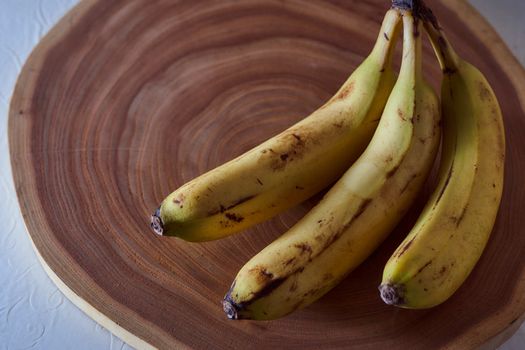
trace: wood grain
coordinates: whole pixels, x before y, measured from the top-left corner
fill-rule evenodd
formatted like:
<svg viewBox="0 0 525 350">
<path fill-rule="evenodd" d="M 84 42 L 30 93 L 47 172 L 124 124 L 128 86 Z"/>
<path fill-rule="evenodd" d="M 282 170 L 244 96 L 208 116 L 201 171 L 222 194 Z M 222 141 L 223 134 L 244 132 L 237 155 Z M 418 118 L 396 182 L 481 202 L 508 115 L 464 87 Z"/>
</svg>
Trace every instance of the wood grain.
<svg viewBox="0 0 525 350">
<path fill-rule="evenodd" d="M 344 347 L 404 349 L 411 348 L 473 348 L 484 344 L 497 345 L 506 330 L 515 328 L 525 312 L 525 235 L 521 234 L 525 223 L 525 190 L 522 183 L 525 122 L 525 73 L 489 25 L 463 1 L 443 0 L 430 3 L 459 52 L 485 72 L 502 104 L 508 136 L 505 191 L 495 230 L 479 264 L 462 288 L 444 305 L 425 311 L 402 310 L 383 305 L 377 291 L 383 266 L 412 223 L 424 201 L 423 194 L 408 217 L 372 257 L 329 294 L 310 307 L 287 318 L 273 322 L 227 321 L 219 303 L 242 264 L 291 225 L 315 203 L 314 199 L 244 233 L 216 242 L 193 244 L 154 235 L 149 228 L 149 216 L 164 196 L 185 182 L 243 152 L 310 113 L 326 100 L 370 51 L 389 1 L 384 0 L 358 1 L 326 0 L 167 1 L 134 0 L 128 1 L 84 0 L 45 37 L 26 63 L 12 99 L 9 123 L 9 141 L 14 177 L 20 205 L 30 236 L 50 275 L 75 303 L 98 321 L 137 347 L 246 348 L 311 348 Z M 428 42 L 425 47 L 425 70 L 436 88 L 439 84 L 440 74 Z"/>
</svg>

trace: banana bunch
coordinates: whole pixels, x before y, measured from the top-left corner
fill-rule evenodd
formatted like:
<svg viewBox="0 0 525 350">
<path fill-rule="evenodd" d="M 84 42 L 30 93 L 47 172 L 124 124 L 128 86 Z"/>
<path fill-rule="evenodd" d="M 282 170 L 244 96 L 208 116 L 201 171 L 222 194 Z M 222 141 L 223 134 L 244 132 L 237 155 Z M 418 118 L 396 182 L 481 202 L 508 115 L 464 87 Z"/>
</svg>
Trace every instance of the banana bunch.
<svg viewBox="0 0 525 350">
<path fill-rule="evenodd" d="M 386 13 L 377 41 L 371 53 L 330 100 L 312 114 L 283 132 L 233 160 L 187 183 L 168 196 L 152 216 L 151 225 L 156 234 L 178 237 L 191 242 L 214 240 L 236 233 L 265 220 L 305 200 L 329 185 L 336 182 L 315 207 L 286 232 L 254 256 L 240 269 L 223 301 L 223 309 L 229 319 L 271 320 L 285 316 L 314 302 L 333 288 L 368 257 L 384 240 L 410 208 L 432 169 L 441 141 L 439 183 L 416 223 L 385 266 L 379 295 L 385 303 L 406 308 L 428 308 L 442 303 L 454 293 L 469 275 L 484 249 L 495 221 L 502 193 L 505 147 L 505 138 L 501 112 L 495 95 L 484 76 L 455 53 L 431 11 L 419 0 L 394 0 L 392 9 Z M 422 37 L 423 27 L 431 40 L 443 71 L 441 102 L 422 74 Z M 403 48 L 401 67 L 398 74 L 392 69 L 393 53 L 402 27 Z"/>
</svg>

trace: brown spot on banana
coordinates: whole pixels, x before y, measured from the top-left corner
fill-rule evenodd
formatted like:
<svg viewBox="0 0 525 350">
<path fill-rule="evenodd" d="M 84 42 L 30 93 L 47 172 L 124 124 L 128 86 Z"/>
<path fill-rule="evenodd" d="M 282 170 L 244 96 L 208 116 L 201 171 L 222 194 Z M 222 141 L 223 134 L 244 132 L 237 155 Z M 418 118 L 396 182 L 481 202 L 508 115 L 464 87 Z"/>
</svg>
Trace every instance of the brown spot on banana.
<svg viewBox="0 0 525 350">
<path fill-rule="evenodd" d="M 286 165 L 286 161 L 284 159 L 284 161 L 279 157 L 273 161 L 270 166 L 273 171 L 280 171 L 284 169 Z"/>
<path fill-rule="evenodd" d="M 282 137 L 283 149 L 280 154 L 270 148 L 265 152 L 266 150 L 261 151 L 264 153 L 270 152 L 274 158 L 271 160 L 270 167 L 273 171 L 280 171 L 284 169 L 288 163 L 296 159 L 302 158 L 305 153 L 307 149 L 305 141 L 303 139 L 297 131 L 291 132 L 287 132 L 285 136 Z M 315 143 L 315 140 L 312 141 Z"/>
<path fill-rule="evenodd" d="M 255 301 L 271 293 L 275 289 L 277 288 L 286 281 L 286 278 L 279 278 L 269 282 L 260 290 L 251 294 L 250 299 L 242 302 L 236 302 L 233 297 L 232 294 L 236 281 L 235 280 L 230 289 L 225 296 L 223 300 L 223 309 L 229 319 L 242 319 L 240 313 L 245 310 L 247 306 L 248 306 Z"/>
<path fill-rule="evenodd" d="M 407 190 L 410 185 L 418 176 L 418 174 L 413 174 L 409 180 L 407 182 L 404 187 L 400 190 L 400 194 L 402 194 Z"/>
<path fill-rule="evenodd" d="M 447 269 L 447 266 L 443 266 L 439 271 L 438 273 L 439 277 L 444 277 L 442 276 L 446 273 Z"/>
<path fill-rule="evenodd" d="M 334 278 L 333 274 L 329 273 L 325 273 L 323 276 L 322 281 L 323 279 L 323 283 L 324 282 L 328 281 Z"/>
<path fill-rule="evenodd" d="M 288 275 L 273 279 L 272 279 L 262 283 L 266 284 L 258 291 L 252 293 L 250 299 L 241 303 L 244 305 L 248 305 L 258 299 L 268 295 L 283 284 L 287 279 L 296 274 L 299 274 L 303 272 L 305 268 L 301 266 L 294 271 Z M 258 272 L 259 276 L 265 275 L 267 278 L 270 274 L 263 274 L 262 272 Z M 272 274 L 271 274 L 272 278 L 276 277 Z M 251 270 L 258 269 L 255 268 Z"/>
<path fill-rule="evenodd" d="M 238 200 L 226 208 L 226 210 L 229 210 L 235 207 L 252 199 L 256 196 L 255 195 L 252 195 L 245 197 Z"/>
<path fill-rule="evenodd" d="M 490 101 L 492 97 L 492 95 L 490 91 L 487 87 L 485 83 L 482 81 L 481 80 L 478 84 L 479 88 L 479 96 L 482 102 L 483 101 Z"/>
<path fill-rule="evenodd" d="M 227 228 L 235 226 L 234 225 L 232 222 L 227 220 L 228 221 L 220 220 L 219 223 L 223 228 Z"/>
<path fill-rule="evenodd" d="M 361 204 L 356 212 L 349 223 L 350 224 L 354 221 L 360 216 L 361 216 L 368 206 L 371 204 L 372 200 L 373 199 L 365 199 Z"/>
<path fill-rule="evenodd" d="M 297 140 L 298 144 L 304 144 L 304 142 L 300 136 L 301 135 L 299 135 L 296 133 L 292 133 L 292 136 Z"/>
<path fill-rule="evenodd" d="M 340 122 L 336 122 L 332 123 L 333 126 L 337 128 L 342 128 L 344 125 L 343 121 L 338 121 Z"/>
<path fill-rule="evenodd" d="M 257 292 L 253 293 L 251 299 L 250 297 L 250 301 L 244 302 L 242 303 L 246 305 L 258 299 L 270 294 L 271 292 L 280 286 L 286 281 L 288 277 L 282 277 L 284 278 L 279 278 L 272 280 L 265 285 L 262 289 Z"/>
<path fill-rule="evenodd" d="M 226 208 L 223 204 L 219 204 L 219 208 L 209 211 L 208 214 L 210 216 L 220 213 L 224 213 L 225 211 L 230 210 L 241 204 L 246 202 L 256 197 L 255 195 L 251 195 L 240 199 L 236 201 L 232 204 Z M 242 222 L 242 217 L 241 220 Z"/>
<path fill-rule="evenodd" d="M 226 213 L 224 214 L 226 218 L 237 223 L 239 223 L 243 221 L 244 219 L 245 218 L 234 213 Z"/>
<path fill-rule="evenodd" d="M 355 82 L 353 81 L 349 83 L 348 86 L 344 87 L 342 91 L 340 92 L 336 98 L 341 100 L 346 98 L 351 94 L 354 89 Z"/>
<path fill-rule="evenodd" d="M 372 201 L 372 199 L 365 199 L 361 204 L 354 214 L 352 218 L 345 224 L 332 234 L 332 236 L 328 239 L 327 243 L 323 248 L 316 256 L 320 255 L 342 236 L 345 231 L 349 229 L 349 228 L 359 216 L 361 216 L 366 209 Z M 330 221 L 334 220 L 332 216 Z"/>
<path fill-rule="evenodd" d="M 412 244 L 416 237 L 416 236 L 413 237 L 409 240 L 411 241 L 409 241 L 401 247 L 400 247 L 399 251 L 396 255 L 397 258 L 399 259 L 409 248 Z"/>
<path fill-rule="evenodd" d="M 314 288 L 304 293 L 303 292 L 303 297 L 311 296 L 316 295 L 321 289 L 322 291 L 322 287 L 320 288 Z"/>
<path fill-rule="evenodd" d="M 516 318 L 512 320 L 509 324 L 509 326 L 512 325 L 519 320 L 520 317 L 516 317 Z"/>
<path fill-rule="evenodd" d="M 400 119 L 404 121 L 407 121 L 406 117 L 404 115 L 403 111 L 399 108 L 398 107 L 397 113 Z"/>
<path fill-rule="evenodd" d="M 301 252 L 301 254 L 303 254 L 307 252 L 311 255 L 312 253 L 312 249 L 310 245 L 306 243 L 298 243 L 300 244 L 295 244 L 294 247 L 299 249 Z"/>
<path fill-rule="evenodd" d="M 414 276 L 415 276 L 421 273 L 421 272 L 432 264 L 432 260 L 431 260 L 426 263 L 419 269 L 418 270 Z"/>
<path fill-rule="evenodd" d="M 454 163 L 454 161 L 453 161 L 449 169 L 444 185 L 439 194 L 434 205 L 434 209 L 437 206 L 441 199 L 444 193 L 447 188 L 450 181 L 451 177 L 453 173 Z"/>
<path fill-rule="evenodd" d="M 399 165 L 397 165 L 388 172 L 387 171 L 386 178 L 387 179 L 388 179 L 392 177 L 397 171 L 399 169 Z"/>
<path fill-rule="evenodd" d="M 185 199 L 185 195 L 182 193 L 181 192 L 178 196 L 173 199 L 173 203 L 177 205 L 181 208 L 183 208 L 183 204 Z"/>
<path fill-rule="evenodd" d="M 468 207 L 468 203 L 462 210 L 462 211 L 457 219 L 456 224 L 456 228 L 457 226 L 458 228 L 461 223 L 465 215 L 466 211 Z"/>
<path fill-rule="evenodd" d="M 257 266 L 248 271 L 250 272 L 248 273 L 255 274 L 256 276 L 257 281 L 262 284 L 267 283 L 273 279 L 274 275 L 265 268 L 263 267 Z"/>
<path fill-rule="evenodd" d="M 292 292 L 296 291 L 298 287 L 298 283 L 297 280 L 294 280 L 290 286 L 289 291 Z"/>
<path fill-rule="evenodd" d="M 294 262 L 295 260 L 296 262 L 296 257 L 293 257 L 289 259 L 283 263 L 284 266 L 288 266 Z"/>
</svg>

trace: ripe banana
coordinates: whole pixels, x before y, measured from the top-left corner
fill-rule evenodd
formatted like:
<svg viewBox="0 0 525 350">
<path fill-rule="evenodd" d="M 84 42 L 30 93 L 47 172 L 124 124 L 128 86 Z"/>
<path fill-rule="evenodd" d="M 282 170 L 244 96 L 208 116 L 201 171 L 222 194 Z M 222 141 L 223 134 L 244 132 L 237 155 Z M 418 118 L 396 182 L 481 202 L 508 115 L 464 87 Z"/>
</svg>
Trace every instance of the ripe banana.
<svg viewBox="0 0 525 350">
<path fill-rule="evenodd" d="M 463 283 L 480 257 L 494 225 L 502 193 L 504 172 L 505 140 L 502 116 L 497 99 L 488 82 L 479 70 L 458 57 L 440 29 L 430 10 L 425 9 L 425 26 L 428 32 L 444 73 L 442 88 L 442 107 L 444 115 L 444 135 L 439 184 L 414 227 L 387 263 L 384 271 L 380 294 L 385 303 L 407 308 L 428 308 L 446 301 Z"/>
<path fill-rule="evenodd" d="M 404 33 L 402 65 L 399 76 L 371 142 L 362 155 L 314 208 L 286 233 L 277 239 L 255 256 L 241 269 L 224 299 L 223 308 L 230 319 L 275 319 L 286 315 L 313 302 L 329 291 L 373 252 L 400 220 L 409 207 L 427 176 L 435 158 L 440 138 L 439 120 L 440 116 L 437 96 L 422 78 L 420 24 L 416 25 L 409 11 L 403 14 Z"/>
<path fill-rule="evenodd" d="M 205 241 L 218 239 L 240 231 L 265 220 L 305 200 L 337 180 L 362 152 L 372 136 L 396 79 L 391 63 L 400 20 L 397 12 L 393 11 L 386 15 L 381 31 L 373 51 L 355 71 L 336 94 L 326 104 L 309 116 L 283 132 L 233 160 L 190 181 L 168 196 L 153 215 L 151 225 L 155 232 L 161 235 L 176 236 L 188 241 Z"/>
</svg>

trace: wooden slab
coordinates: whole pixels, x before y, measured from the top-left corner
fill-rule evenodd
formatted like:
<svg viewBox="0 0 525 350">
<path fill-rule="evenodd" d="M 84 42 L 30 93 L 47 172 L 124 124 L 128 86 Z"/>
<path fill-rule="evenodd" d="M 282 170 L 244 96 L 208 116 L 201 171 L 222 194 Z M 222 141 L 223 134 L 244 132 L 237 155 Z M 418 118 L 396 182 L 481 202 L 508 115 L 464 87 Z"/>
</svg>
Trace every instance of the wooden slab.
<svg viewBox="0 0 525 350">
<path fill-rule="evenodd" d="M 49 274 L 78 306 L 122 338 L 136 346 L 211 348 L 281 348 L 294 349 L 343 347 L 405 349 L 446 347 L 463 348 L 494 346 L 518 326 L 525 311 L 525 189 L 523 185 L 525 136 L 525 73 L 490 26 L 464 1 L 444 0 L 431 3 L 457 50 L 485 72 L 502 103 L 508 138 L 505 192 L 496 228 L 481 261 L 466 283 L 449 302 L 430 310 L 412 311 L 385 306 L 376 292 L 384 264 L 409 228 L 424 200 L 418 200 L 414 212 L 379 250 L 344 282 L 314 305 L 285 319 L 272 322 L 227 321 L 220 302 L 241 265 L 304 214 L 315 199 L 245 233 L 216 242 L 194 244 L 156 236 L 149 230 L 149 216 L 166 194 L 192 178 L 236 156 L 310 113 L 326 100 L 370 51 L 389 0 L 356 1 L 268 0 L 218 1 L 85 0 L 66 16 L 42 41 L 25 65 L 12 100 L 9 123 L 10 150 L 17 191 L 28 231 Z M 440 74 L 428 42 L 425 47 L 425 69 L 434 86 L 438 86 Z"/>
</svg>

